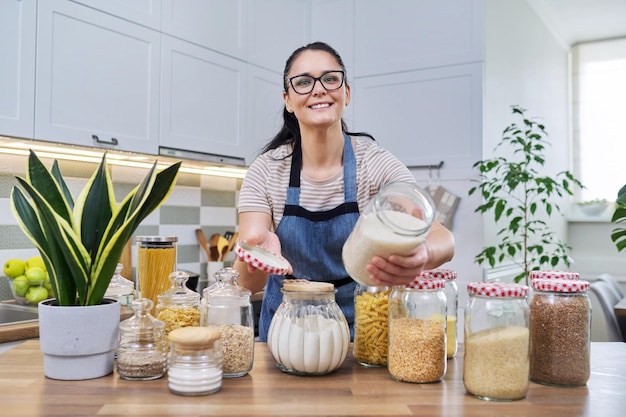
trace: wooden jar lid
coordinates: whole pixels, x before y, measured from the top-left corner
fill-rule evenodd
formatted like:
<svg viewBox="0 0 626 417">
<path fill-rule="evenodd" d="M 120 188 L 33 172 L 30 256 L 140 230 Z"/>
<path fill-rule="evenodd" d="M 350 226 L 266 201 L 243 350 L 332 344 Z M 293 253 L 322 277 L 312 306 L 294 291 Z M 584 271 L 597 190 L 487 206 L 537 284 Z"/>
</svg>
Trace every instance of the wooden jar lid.
<svg viewBox="0 0 626 417">
<path fill-rule="evenodd" d="M 324 282 L 311 281 L 302 279 L 285 279 L 283 282 L 283 288 L 285 291 L 304 292 L 325 292 L 334 290 L 334 286 L 332 283 Z"/>
<path fill-rule="evenodd" d="M 220 338 L 220 334 L 218 330 L 210 327 L 196 326 L 191 326 L 189 327 L 183 327 L 172 330 L 168 335 L 168 339 L 172 342 L 174 342 L 187 349 L 201 349 L 213 347 L 214 342 Z"/>
</svg>

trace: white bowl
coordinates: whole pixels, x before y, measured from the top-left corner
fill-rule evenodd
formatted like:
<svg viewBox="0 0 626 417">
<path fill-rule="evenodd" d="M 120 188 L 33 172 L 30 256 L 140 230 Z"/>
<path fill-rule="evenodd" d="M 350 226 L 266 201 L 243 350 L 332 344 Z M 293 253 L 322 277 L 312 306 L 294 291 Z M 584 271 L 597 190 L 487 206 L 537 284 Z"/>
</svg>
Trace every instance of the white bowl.
<svg viewBox="0 0 626 417">
<path fill-rule="evenodd" d="M 581 212 L 582 213 L 587 216 L 598 216 L 602 214 L 606 211 L 610 204 L 607 200 L 604 202 L 582 203 L 578 203 L 578 206 Z"/>
</svg>

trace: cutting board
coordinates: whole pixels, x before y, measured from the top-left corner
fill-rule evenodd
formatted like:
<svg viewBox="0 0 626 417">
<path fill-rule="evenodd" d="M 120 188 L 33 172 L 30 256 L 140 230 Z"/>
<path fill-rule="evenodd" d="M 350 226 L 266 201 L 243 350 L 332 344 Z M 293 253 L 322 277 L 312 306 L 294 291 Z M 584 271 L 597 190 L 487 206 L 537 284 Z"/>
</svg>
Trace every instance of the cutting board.
<svg viewBox="0 0 626 417">
<path fill-rule="evenodd" d="M 132 281 L 133 281 L 132 264 L 132 241 L 133 240 L 129 239 L 125 246 L 119 261 L 119 263 L 122 263 L 123 267 L 121 274 L 123 277 Z"/>
</svg>

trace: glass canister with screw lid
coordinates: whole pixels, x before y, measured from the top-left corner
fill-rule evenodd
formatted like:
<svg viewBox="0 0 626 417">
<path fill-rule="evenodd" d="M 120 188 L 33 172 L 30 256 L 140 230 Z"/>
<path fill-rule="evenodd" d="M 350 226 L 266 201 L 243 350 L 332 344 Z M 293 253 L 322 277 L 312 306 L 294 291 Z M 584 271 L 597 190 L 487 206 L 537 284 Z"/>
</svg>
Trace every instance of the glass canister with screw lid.
<svg viewBox="0 0 626 417">
<path fill-rule="evenodd" d="M 554 279 L 536 279 L 532 281 L 533 293 L 530 304 L 530 377 L 532 381 L 548 385 L 569 387 L 584 386 L 590 377 L 590 344 L 591 322 L 591 307 L 588 295 L 589 282 L 582 280 Z"/>
<path fill-rule="evenodd" d="M 447 358 L 450 359 L 456 356 L 458 349 L 457 324 L 458 308 L 458 289 L 456 281 L 457 277 L 457 272 L 451 269 L 439 268 L 432 270 L 427 270 L 422 272 L 421 276 L 427 278 L 441 278 L 445 280 L 444 295 L 445 293 L 447 306 L 446 313 L 446 344 Z"/>
<path fill-rule="evenodd" d="M 410 285 L 393 287 L 389 299 L 389 337 L 388 370 L 391 377 L 398 381 L 417 383 L 426 383 L 437 382 L 444 378 L 447 369 L 446 356 L 446 301 L 444 291 L 445 281 L 440 278 L 426 278 L 419 276 Z"/>
<path fill-rule="evenodd" d="M 510 401 L 524 398 L 528 392 L 529 384 L 529 327 L 528 287 L 520 284 L 501 282 L 472 282 L 467 285 L 469 299 L 465 314 L 464 358 L 463 379 L 466 390 L 472 395 L 483 400 Z"/>
<path fill-rule="evenodd" d="M 359 284 L 355 287 L 354 304 L 355 311 L 354 328 L 354 332 L 353 355 L 356 361 L 361 365 L 368 367 L 381 367 L 387 365 L 388 343 L 388 302 L 391 289 L 387 287 L 367 286 Z"/>
</svg>

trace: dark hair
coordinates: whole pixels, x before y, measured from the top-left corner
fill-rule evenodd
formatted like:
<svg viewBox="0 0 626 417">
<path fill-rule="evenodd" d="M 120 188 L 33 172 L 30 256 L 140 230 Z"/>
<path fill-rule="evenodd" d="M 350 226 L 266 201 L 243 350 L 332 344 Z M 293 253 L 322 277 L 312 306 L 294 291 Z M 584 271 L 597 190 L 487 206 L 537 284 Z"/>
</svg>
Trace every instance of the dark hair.
<svg viewBox="0 0 626 417">
<path fill-rule="evenodd" d="M 285 106 L 283 109 L 283 125 L 279 131 L 274 137 L 263 149 L 263 153 L 276 148 L 282 145 L 292 143 L 298 143 L 302 140 L 298 121 L 294 114 L 287 111 Z M 283 74 L 283 82 L 284 90 L 288 91 L 288 82 L 287 77 L 291 69 L 293 63 L 303 52 L 308 50 L 323 51 L 332 55 L 345 73 L 346 69 L 342 59 L 336 50 L 324 42 L 314 42 L 296 49 L 287 60 L 285 66 Z M 341 122 L 342 131 L 349 135 L 356 136 L 365 136 L 374 140 L 373 136 L 368 133 L 362 132 L 348 132 L 346 122 L 342 119 Z M 345 82 L 347 86 L 347 76 Z"/>
</svg>

